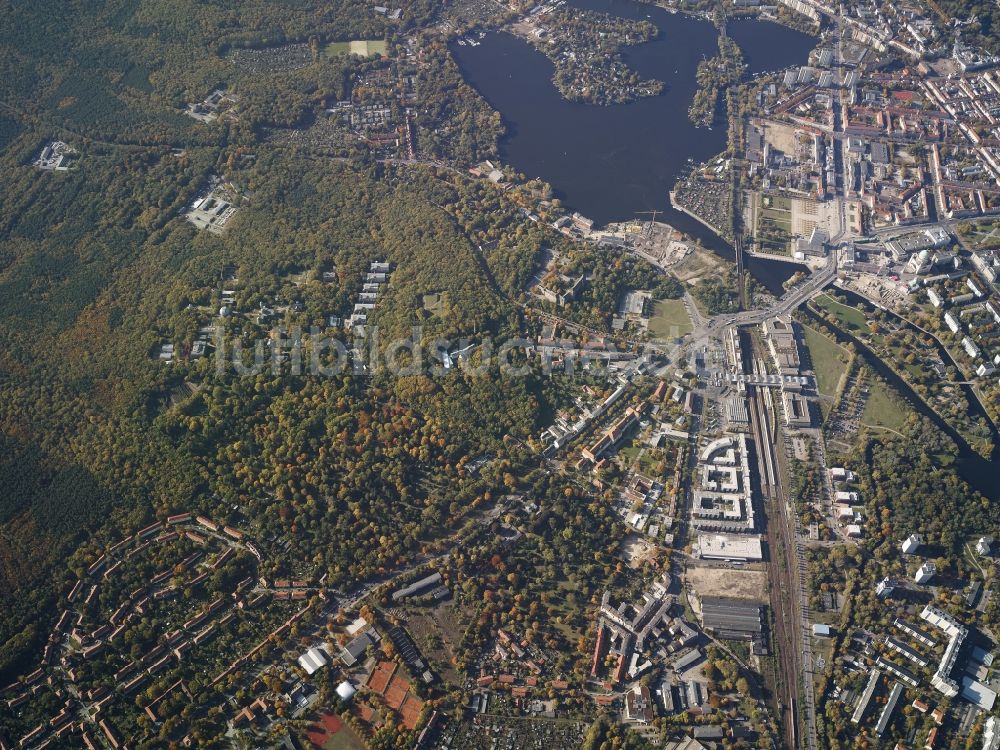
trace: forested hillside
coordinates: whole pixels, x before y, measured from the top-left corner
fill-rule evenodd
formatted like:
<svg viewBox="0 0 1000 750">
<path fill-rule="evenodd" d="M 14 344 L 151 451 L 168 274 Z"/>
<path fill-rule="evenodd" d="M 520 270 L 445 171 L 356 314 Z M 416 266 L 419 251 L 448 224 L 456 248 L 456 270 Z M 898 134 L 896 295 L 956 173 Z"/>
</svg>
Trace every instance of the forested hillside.
<svg viewBox="0 0 1000 750">
<path fill-rule="evenodd" d="M 501 118 L 465 83 L 441 38 L 402 37 L 433 22 L 438 6 L 428 0 L 405 2 L 401 19 L 392 22 L 363 2 L 130 0 L 60 3 L 43 0 L 0 7 L 0 353 L 0 537 L 0 677 L 19 674 L 36 661 L 73 581 L 115 540 L 171 513 L 197 511 L 247 530 L 265 551 L 264 575 L 308 575 L 336 588 L 379 577 L 436 551 L 498 497 L 514 489 L 533 440 L 570 397 L 533 367 L 526 376 L 511 376 L 487 358 L 490 342 L 540 333 L 540 317 L 528 289 L 544 246 L 558 252 L 567 270 L 590 279 L 577 304 L 558 313 L 604 331 L 625 288 L 648 287 L 662 297 L 679 291 L 643 262 L 569 240 L 530 214 L 540 199 L 557 213 L 549 186 L 520 177 L 514 191 L 468 175 L 470 165 L 496 154 Z M 228 362 L 237 344 L 248 352 L 294 330 L 303 331 L 305 344 L 331 335 L 375 352 L 375 360 L 332 376 L 267 366 L 242 376 Z M 413 337 L 426 348 L 439 337 L 466 347 L 480 371 L 395 375 L 379 362 L 395 337 Z M 373 261 L 392 267 L 366 322 L 379 334 L 368 339 L 346 325 Z M 188 213 L 224 194 L 231 211 L 223 232 L 196 228 Z M 68 171 L 40 169 L 34 162 L 56 140 L 67 143 L 75 158 Z M 386 56 L 334 54 L 326 45 L 355 38 L 385 44 Z M 344 111 L 351 127 L 325 138 L 332 112 Z M 226 107 L 208 114 L 202 103 L 217 90 Z M 594 529 L 608 519 L 592 508 Z M 372 102 L 387 102 L 384 112 L 372 115 Z M 366 117 L 387 120 L 368 129 Z"/>
<path fill-rule="evenodd" d="M 442 380 L 339 377 L 240 376 L 216 371 L 212 358 L 164 364 L 153 355 L 163 339 L 188 348 L 198 329 L 214 323 L 222 271 L 238 268 L 241 307 L 247 313 L 296 287 L 288 277 L 336 267 L 338 284 L 307 284 L 298 291 L 304 313 L 293 322 L 307 329 L 349 309 L 368 263 L 376 259 L 393 262 L 400 279 L 380 305 L 377 321 L 392 334 L 422 323 L 432 335 L 482 335 L 515 329 L 517 311 L 490 287 L 465 229 L 429 198 L 412 169 L 396 172 L 358 153 L 352 161 L 332 161 L 305 150 L 263 143 L 262 128 L 300 125 L 350 93 L 350 81 L 381 63 L 320 53 L 324 42 L 357 38 L 390 38 L 425 23 L 435 10 L 433 2 L 408 2 L 404 19 L 392 25 L 361 2 L 125 2 L 5 4 L 0 32 L 0 161 L 5 175 L 0 191 L 0 423 L 3 439 L 0 574 L 0 671 L 14 673 L 37 648 L 70 574 L 59 559 L 137 525 L 180 508 L 194 507 L 239 519 L 275 543 L 293 542 L 286 560 L 320 567 L 339 583 L 397 565 L 455 525 L 497 486 L 505 462 L 471 477 L 462 466 L 485 451 L 503 452 L 502 436 L 534 431 L 536 398 L 529 383 L 455 374 Z M 423 90 L 445 125 L 469 131 L 436 146 L 492 152 L 495 131 L 474 119 L 490 112 L 464 84 L 442 47 Z M 217 174 L 239 193 L 233 223 L 223 236 L 198 231 L 180 215 Z M 292 41 L 310 43 L 314 60 L 295 70 L 259 74 L 233 64 L 230 52 Z M 181 111 L 219 86 L 236 94 L 238 117 L 200 124 Z M 57 139 L 70 143 L 80 156 L 69 172 L 44 172 L 30 165 L 44 144 Z M 450 306 L 429 318 L 423 310 L 423 295 L 445 294 Z M 234 319 L 227 334 L 240 336 L 244 323 Z"/>
</svg>

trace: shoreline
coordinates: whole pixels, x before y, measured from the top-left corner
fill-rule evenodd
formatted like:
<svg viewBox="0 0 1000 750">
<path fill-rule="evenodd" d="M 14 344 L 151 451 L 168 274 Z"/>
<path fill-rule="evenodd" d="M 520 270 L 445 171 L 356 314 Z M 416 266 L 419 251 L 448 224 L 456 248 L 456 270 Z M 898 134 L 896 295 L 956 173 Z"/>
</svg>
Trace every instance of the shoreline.
<svg viewBox="0 0 1000 750">
<path fill-rule="evenodd" d="M 732 245 L 732 241 L 727 238 L 712 224 L 691 210 L 677 202 L 675 198 L 675 191 L 672 190 L 668 193 L 671 206 L 679 211 L 683 212 L 709 229 L 725 243 Z"/>
</svg>

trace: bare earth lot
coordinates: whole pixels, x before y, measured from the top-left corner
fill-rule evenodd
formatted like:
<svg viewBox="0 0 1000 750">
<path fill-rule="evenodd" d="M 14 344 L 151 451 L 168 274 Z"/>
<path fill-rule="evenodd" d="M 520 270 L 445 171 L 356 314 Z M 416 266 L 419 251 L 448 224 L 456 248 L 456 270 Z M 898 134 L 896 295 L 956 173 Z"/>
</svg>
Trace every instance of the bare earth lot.
<svg viewBox="0 0 1000 750">
<path fill-rule="evenodd" d="M 728 568 L 702 567 L 688 567 L 686 574 L 689 585 L 700 596 L 726 597 L 759 601 L 767 601 L 767 576 L 764 571 L 738 570 Z"/>
</svg>

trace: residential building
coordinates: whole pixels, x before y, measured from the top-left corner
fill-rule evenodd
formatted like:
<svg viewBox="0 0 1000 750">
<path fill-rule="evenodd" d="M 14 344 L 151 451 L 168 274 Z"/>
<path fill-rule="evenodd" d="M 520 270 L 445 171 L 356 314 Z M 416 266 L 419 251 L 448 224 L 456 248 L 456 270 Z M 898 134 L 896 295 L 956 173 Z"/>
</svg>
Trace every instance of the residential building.
<svg viewBox="0 0 1000 750">
<path fill-rule="evenodd" d="M 851 718 L 852 723 L 856 724 L 860 724 L 864 717 L 867 711 L 879 682 L 881 674 L 876 668 L 871 673 L 865 688 L 860 697 Z"/>
<path fill-rule="evenodd" d="M 1000 724 L 996 716 L 989 716 L 984 725 L 982 750 L 1000 750 Z"/>
<path fill-rule="evenodd" d="M 926 668 L 930 663 L 928 659 L 906 644 L 890 636 L 886 636 L 885 641 L 885 645 L 891 650 L 903 656 L 921 667 Z"/>
<path fill-rule="evenodd" d="M 902 542 L 902 552 L 905 554 L 915 554 L 924 543 L 921 535 L 914 533 Z"/>
<path fill-rule="evenodd" d="M 937 642 L 928 632 L 897 617 L 892 624 L 898 629 L 928 648 L 933 648 Z"/>
<path fill-rule="evenodd" d="M 933 578 L 936 573 L 936 567 L 934 563 L 930 561 L 927 561 L 918 569 L 914 577 L 915 583 L 922 585 L 927 583 Z"/>
<path fill-rule="evenodd" d="M 976 547 L 977 552 L 982 556 L 989 556 L 992 552 L 992 547 L 994 540 L 992 536 L 983 536 L 978 541 Z"/>
<path fill-rule="evenodd" d="M 968 337 L 963 337 L 962 344 L 963 348 L 971 359 L 978 359 L 981 355 L 981 351 L 977 345 Z"/>
<path fill-rule="evenodd" d="M 887 727 L 901 695 L 903 691 L 902 683 L 896 682 L 893 687 L 888 700 L 883 709 L 876 727 L 875 732 L 876 736 L 881 737 L 884 733 Z"/>
<path fill-rule="evenodd" d="M 887 598 L 892 595 L 894 588 L 894 582 L 888 577 L 884 577 L 876 586 L 876 594 L 877 598 L 882 599 Z"/>
<path fill-rule="evenodd" d="M 950 675 L 955 663 L 960 648 L 967 634 L 968 630 L 949 614 L 931 605 L 927 605 L 920 614 L 921 618 L 941 630 L 948 636 L 949 640 L 938 667 L 932 679 L 932 686 L 948 697 L 953 697 L 959 693 L 959 685 Z"/>
</svg>

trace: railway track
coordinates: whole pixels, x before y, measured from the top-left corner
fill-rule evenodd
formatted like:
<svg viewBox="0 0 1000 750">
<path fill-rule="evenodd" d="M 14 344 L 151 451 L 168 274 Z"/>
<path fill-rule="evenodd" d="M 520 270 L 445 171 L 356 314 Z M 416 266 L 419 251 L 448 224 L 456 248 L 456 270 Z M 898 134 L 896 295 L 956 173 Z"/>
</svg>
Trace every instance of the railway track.
<svg viewBox="0 0 1000 750">
<path fill-rule="evenodd" d="M 764 537 L 767 543 L 768 555 L 767 565 L 771 582 L 770 602 L 774 618 L 774 641 L 778 646 L 778 662 L 781 681 L 776 690 L 786 747 L 793 749 L 804 748 L 815 750 L 815 736 L 811 729 L 812 724 L 809 705 L 803 706 L 800 700 L 800 687 L 807 678 L 804 668 L 805 652 L 808 648 L 803 629 L 799 576 L 801 563 L 795 519 L 789 513 L 786 496 L 782 483 L 775 425 L 778 411 L 769 390 L 750 386 L 748 390 L 752 431 L 757 453 L 761 495 L 764 502 Z M 764 368 L 758 357 L 752 356 L 753 370 L 758 375 Z M 803 738 L 799 729 L 804 713 L 808 730 Z M 809 693 L 806 688 L 807 705 Z"/>
</svg>

